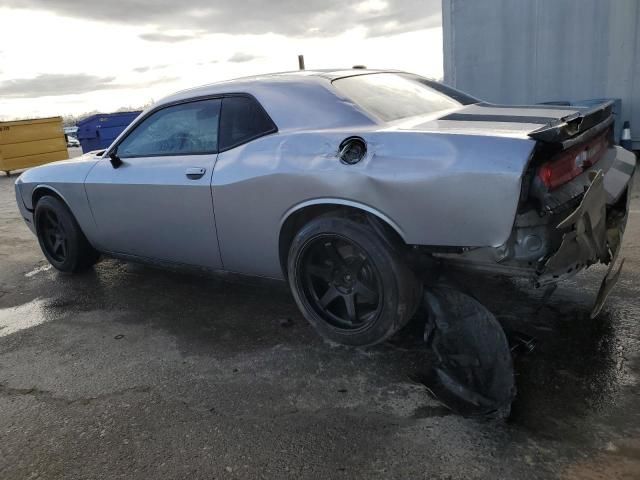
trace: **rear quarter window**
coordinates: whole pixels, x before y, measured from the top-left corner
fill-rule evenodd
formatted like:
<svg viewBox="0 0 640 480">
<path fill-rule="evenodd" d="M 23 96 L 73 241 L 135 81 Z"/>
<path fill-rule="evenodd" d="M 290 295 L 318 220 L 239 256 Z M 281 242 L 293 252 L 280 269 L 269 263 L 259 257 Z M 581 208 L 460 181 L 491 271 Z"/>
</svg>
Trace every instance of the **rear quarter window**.
<svg viewBox="0 0 640 480">
<path fill-rule="evenodd" d="M 251 97 L 245 96 L 225 97 L 222 103 L 219 144 L 221 151 L 229 149 L 257 138 L 277 131 L 276 126 L 258 102 Z"/>
</svg>

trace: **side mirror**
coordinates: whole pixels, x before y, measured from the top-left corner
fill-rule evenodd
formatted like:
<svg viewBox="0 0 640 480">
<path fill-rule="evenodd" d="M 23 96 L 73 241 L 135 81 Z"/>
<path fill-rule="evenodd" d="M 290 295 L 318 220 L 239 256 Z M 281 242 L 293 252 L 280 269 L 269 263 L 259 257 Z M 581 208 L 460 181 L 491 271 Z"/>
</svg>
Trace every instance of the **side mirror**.
<svg viewBox="0 0 640 480">
<path fill-rule="evenodd" d="M 123 163 L 123 162 L 117 154 L 117 151 L 114 151 L 109 154 L 110 162 L 111 163 L 113 168 L 116 169 L 120 167 Z"/>
</svg>

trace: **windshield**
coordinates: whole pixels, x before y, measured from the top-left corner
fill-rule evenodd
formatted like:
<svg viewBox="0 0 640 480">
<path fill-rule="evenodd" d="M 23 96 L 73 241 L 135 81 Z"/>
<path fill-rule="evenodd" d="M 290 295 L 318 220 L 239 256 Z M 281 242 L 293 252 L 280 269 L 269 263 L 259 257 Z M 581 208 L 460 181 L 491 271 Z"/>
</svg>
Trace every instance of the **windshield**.
<svg viewBox="0 0 640 480">
<path fill-rule="evenodd" d="M 471 103 L 477 103 L 476 99 L 444 86 L 415 75 L 394 73 L 377 73 L 347 77 L 334 80 L 333 85 L 340 93 L 353 101 L 363 109 L 378 118 L 387 122 L 415 116 L 427 114 L 458 107 Z M 450 93 L 455 92 L 455 97 Z"/>
</svg>

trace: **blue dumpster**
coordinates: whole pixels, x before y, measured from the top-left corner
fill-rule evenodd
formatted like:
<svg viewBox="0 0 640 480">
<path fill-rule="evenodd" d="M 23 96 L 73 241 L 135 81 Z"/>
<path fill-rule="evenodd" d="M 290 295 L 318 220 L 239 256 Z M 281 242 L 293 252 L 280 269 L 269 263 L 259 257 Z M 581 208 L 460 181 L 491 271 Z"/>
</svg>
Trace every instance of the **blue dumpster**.
<svg viewBox="0 0 640 480">
<path fill-rule="evenodd" d="M 78 128 L 77 137 L 81 145 L 83 152 L 105 149 L 117 138 L 117 136 L 142 112 L 138 111 L 132 112 L 122 112 L 106 114 L 95 114 L 80 121 L 77 125 Z"/>
</svg>

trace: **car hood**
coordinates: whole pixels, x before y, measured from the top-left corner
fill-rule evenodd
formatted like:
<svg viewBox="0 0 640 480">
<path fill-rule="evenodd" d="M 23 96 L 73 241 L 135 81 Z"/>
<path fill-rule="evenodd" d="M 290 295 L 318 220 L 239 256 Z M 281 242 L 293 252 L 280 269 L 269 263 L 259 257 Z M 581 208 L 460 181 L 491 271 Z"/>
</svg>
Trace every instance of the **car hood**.
<svg viewBox="0 0 640 480">
<path fill-rule="evenodd" d="M 516 138 L 529 138 L 530 134 L 544 127 L 562 122 L 563 119 L 578 116 L 588 108 L 551 105 L 519 106 L 508 106 L 483 103 L 478 103 L 450 110 L 426 117 L 415 117 L 395 123 L 394 127 L 400 130 L 406 130 L 460 134 L 501 136 Z"/>
</svg>

